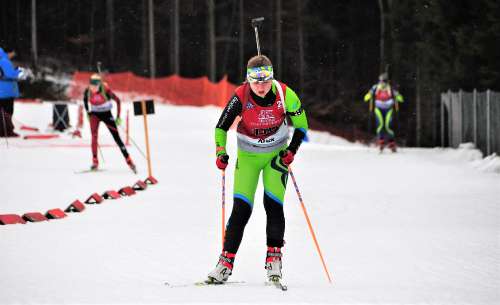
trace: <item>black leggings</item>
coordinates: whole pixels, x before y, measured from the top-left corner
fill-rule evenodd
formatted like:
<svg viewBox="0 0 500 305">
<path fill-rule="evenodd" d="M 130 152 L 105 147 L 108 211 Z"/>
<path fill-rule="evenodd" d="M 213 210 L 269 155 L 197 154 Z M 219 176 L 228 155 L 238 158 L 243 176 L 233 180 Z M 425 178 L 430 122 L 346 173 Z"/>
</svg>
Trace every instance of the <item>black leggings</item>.
<svg viewBox="0 0 500 305">
<path fill-rule="evenodd" d="M 12 118 L 14 110 L 14 101 L 13 97 L 8 99 L 0 99 L 0 137 L 10 136 L 13 132 L 14 126 L 12 122 Z"/>
<path fill-rule="evenodd" d="M 110 132 L 116 143 L 119 147 L 124 157 L 127 158 L 129 155 L 127 150 L 121 139 L 114 119 L 110 110 L 105 112 L 94 112 L 90 114 L 90 123 L 92 138 L 92 154 L 94 158 L 97 158 L 98 144 L 98 133 L 99 123 L 102 121 L 106 126 Z"/>
<path fill-rule="evenodd" d="M 247 203 L 241 199 L 235 198 L 231 215 L 228 222 L 227 227 L 224 244 L 224 251 L 228 251 L 230 253 L 237 253 L 239 247 L 242 240 L 245 227 L 252 213 L 252 207 Z M 267 237 L 267 247 L 282 247 L 284 243 L 285 220 L 284 215 L 283 206 L 268 196 L 264 192 L 264 205 L 267 217 L 266 233 Z"/>
</svg>

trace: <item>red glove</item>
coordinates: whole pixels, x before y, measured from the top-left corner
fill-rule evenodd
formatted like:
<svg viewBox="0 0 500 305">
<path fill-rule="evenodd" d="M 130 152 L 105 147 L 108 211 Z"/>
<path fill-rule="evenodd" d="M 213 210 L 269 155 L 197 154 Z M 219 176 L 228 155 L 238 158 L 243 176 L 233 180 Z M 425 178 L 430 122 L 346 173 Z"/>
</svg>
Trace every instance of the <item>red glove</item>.
<svg viewBox="0 0 500 305">
<path fill-rule="evenodd" d="M 221 155 L 217 157 L 216 162 L 217 167 L 221 170 L 225 170 L 228 164 L 229 156 L 226 154 L 221 154 Z"/>
<path fill-rule="evenodd" d="M 294 154 L 289 150 L 283 150 L 285 151 L 281 151 L 279 155 L 280 155 L 282 162 L 287 166 L 291 164 L 294 160 Z"/>
</svg>

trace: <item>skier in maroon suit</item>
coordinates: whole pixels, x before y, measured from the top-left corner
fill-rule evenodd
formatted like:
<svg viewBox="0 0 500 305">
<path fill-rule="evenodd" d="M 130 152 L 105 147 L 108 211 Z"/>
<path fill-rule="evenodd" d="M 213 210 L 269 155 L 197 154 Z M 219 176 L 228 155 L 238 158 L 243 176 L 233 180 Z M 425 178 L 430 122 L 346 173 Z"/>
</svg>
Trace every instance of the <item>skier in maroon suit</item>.
<svg viewBox="0 0 500 305">
<path fill-rule="evenodd" d="M 97 152 L 98 148 L 98 128 L 101 121 L 104 123 L 110 132 L 121 151 L 128 165 L 135 173 L 137 172 L 136 167 L 131 158 L 118 132 L 117 125 L 121 125 L 121 120 L 120 116 L 121 110 L 121 101 L 102 80 L 101 76 L 97 74 L 93 74 L 90 78 L 90 82 L 89 87 L 85 90 L 83 99 L 85 108 L 88 114 L 91 129 L 92 139 L 92 161 L 91 170 L 97 170 L 99 165 Z M 113 106 L 111 100 L 115 101 L 117 105 L 117 118 L 115 120 L 111 112 L 112 106 Z"/>
</svg>

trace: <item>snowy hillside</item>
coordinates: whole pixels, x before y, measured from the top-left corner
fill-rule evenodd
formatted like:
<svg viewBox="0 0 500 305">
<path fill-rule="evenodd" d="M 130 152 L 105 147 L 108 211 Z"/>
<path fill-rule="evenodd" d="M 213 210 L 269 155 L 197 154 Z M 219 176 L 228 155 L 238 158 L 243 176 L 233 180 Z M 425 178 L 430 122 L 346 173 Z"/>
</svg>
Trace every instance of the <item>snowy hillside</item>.
<svg viewBox="0 0 500 305">
<path fill-rule="evenodd" d="M 150 118 L 153 174 L 160 182 L 133 196 L 90 206 L 80 214 L 72 213 L 66 219 L 20 225 L 0 226 L 0 304 L 211 304 L 215 303 L 234 304 L 500 304 L 500 174 L 477 169 L 478 156 L 468 159 L 461 156 L 460 151 L 436 149 L 402 149 L 396 154 L 389 153 L 379 154 L 375 148 L 352 143 L 321 133 L 310 133 L 311 141 L 302 146 L 292 166 L 334 283 L 328 284 L 292 185 L 288 185 L 285 206 L 286 225 L 283 274 L 289 289 L 286 293 L 265 285 L 265 213 L 261 203 L 262 187 L 258 187 L 253 214 L 248 224 L 231 279 L 246 283 L 223 287 L 196 287 L 190 284 L 203 279 L 216 264 L 221 245 L 220 226 L 221 203 L 220 172 L 215 168 L 213 130 L 221 110 L 217 108 L 174 107 L 157 105 L 156 114 Z M 101 126 L 100 137 L 104 159 L 101 163 L 105 171 L 86 174 L 74 173 L 90 166 L 91 159 L 89 131 L 86 125 L 82 140 L 63 135 L 60 139 L 40 140 L 9 139 L 8 144 L 0 137 L 0 214 L 33 212 L 66 207 L 75 199 L 85 200 L 92 193 L 121 188 L 147 176 L 146 161 L 132 144 L 129 149 L 139 168 L 139 175 L 131 174 L 107 130 Z M 15 117 L 19 122 L 45 130 L 52 118 L 50 105 L 16 104 Z M 232 207 L 232 175 L 235 159 L 235 135 L 230 133 L 230 167 L 227 179 L 227 215 Z M 145 150 L 142 118 L 131 117 L 131 137 Z M 69 107 L 74 124 L 77 107 Z"/>
</svg>

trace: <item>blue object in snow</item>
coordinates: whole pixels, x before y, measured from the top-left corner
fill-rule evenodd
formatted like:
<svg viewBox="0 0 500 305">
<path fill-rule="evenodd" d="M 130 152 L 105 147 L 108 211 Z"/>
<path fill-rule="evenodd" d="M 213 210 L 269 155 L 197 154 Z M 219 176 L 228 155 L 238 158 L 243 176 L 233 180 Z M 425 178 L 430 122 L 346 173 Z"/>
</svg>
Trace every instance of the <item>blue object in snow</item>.
<svg viewBox="0 0 500 305">
<path fill-rule="evenodd" d="M 19 69 L 14 67 L 7 54 L 1 47 L 0 50 L 0 76 L 1 74 L 0 81 L 0 99 L 16 98 L 19 97 L 19 91 L 17 82 L 19 77 L 20 71 Z"/>
</svg>

